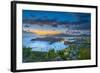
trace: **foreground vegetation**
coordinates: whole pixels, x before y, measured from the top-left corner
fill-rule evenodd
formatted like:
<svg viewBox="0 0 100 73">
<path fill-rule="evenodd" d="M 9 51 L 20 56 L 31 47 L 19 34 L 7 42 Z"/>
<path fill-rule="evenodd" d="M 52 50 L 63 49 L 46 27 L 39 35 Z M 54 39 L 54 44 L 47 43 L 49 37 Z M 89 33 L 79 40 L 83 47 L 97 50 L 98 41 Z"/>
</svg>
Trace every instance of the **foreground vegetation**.
<svg viewBox="0 0 100 73">
<path fill-rule="evenodd" d="M 84 60 L 92 58 L 91 57 L 91 55 L 90 50 L 91 52 L 90 48 L 90 44 L 69 44 L 69 47 L 62 50 L 56 51 L 52 48 L 53 49 L 51 49 L 47 52 L 33 51 L 32 52 L 32 48 L 25 48 L 24 46 L 23 51 L 23 62 L 37 62 L 52 61 L 57 61 L 72 60 Z"/>
</svg>

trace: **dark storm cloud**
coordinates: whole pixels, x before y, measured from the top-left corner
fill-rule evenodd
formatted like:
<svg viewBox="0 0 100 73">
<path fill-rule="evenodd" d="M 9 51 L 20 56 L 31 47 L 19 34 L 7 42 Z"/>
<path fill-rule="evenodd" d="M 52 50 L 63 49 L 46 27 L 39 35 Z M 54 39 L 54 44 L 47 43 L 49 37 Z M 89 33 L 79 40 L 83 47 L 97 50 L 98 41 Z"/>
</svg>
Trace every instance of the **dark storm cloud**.
<svg viewBox="0 0 100 73">
<path fill-rule="evenodd" d="M 23 19 L 23 22 L 32 23 L 33 24 L 39 22 L 41 24 L 48 24 L 49 25 L 50 24 L 54 26 L 56 26 L 60 24 L 64 24 L 66 25 L 70 24 L 69 25 L 73 24 L 77 24 L 75 25 L 80 24 L 78 28 L 79 28 L 83 29 L 81 28 L 86 29 L 90 29 L 91 21 L 91 14 L 89 13 L 83 13 L 69 12 L 63 12 L 49 11 L 44 11 L 30 10 L 23 10 L 23 17 L 22 15 Z M 55 25 L 54 23 L 55 21 Z"/>
</svg>

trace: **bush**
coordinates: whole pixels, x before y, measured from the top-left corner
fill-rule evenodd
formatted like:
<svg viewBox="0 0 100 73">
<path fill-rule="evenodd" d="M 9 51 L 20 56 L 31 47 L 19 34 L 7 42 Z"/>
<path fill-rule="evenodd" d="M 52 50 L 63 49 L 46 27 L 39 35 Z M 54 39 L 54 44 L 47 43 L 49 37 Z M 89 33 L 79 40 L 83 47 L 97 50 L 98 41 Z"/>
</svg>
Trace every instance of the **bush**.
<svg viewBox="0 0 100 73">
<path fill-rule="evenodd" d="M 91 57 L 90 48 L 80 48 L 78 56 L 78 59 L 82 60 L 86 59 L 90 59 Z"/>
<path fill-rule="evenodd" d="M 25 48 L 24 46 L 23 51 L 23 58 L 29 57 L 31 55 L 32 51 L 31 52 L 32 48 Z"/>
<path fill-rule="evenodd" d="M 50 49 L 52 50 L 49 50 L 46 56 L 46 58 L 51 60 L 57 57 L 57 55 L 54 49 Z"/>
<path fill-rule="evenodd" d="M 66 49 L 58 51 L 58 55 L 64 60 L 65 60 L 69 59 L 70 49 L 71 48 L 66 48 Z"/>
</svg>

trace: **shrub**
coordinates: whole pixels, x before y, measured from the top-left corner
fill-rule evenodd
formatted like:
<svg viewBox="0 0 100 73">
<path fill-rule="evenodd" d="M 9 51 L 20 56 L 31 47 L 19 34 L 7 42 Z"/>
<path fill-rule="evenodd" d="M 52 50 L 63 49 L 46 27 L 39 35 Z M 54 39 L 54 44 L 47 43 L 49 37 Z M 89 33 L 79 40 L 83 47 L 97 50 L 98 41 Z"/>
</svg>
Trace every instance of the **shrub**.
<svg viewBox="0 0 100 73">
<path fill-rule="evenodd" d="M 51 60 L 55 58 L 57 55 L 54 49 L 50 49 L 52 50 L 49 50 L 46 56 L 46 58 Z"/>
<path fill-rule="evenodd" d="M 24 57 L 29 57 L 31 55 L 32 51 L 31 52 L 32 48 L 25 48 L 24 46 L 23 51 L 23 57 L 26 58 Z"/>
</svg>

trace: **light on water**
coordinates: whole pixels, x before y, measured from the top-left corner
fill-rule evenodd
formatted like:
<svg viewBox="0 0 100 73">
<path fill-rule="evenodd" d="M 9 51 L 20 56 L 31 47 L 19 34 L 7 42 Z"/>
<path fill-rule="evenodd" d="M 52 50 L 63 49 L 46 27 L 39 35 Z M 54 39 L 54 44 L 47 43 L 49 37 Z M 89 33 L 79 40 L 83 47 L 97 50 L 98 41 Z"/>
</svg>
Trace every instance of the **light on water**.
<svg viewBox="0 0 100 73">
<path fill-rule="evenodd" d="M 51 50 L 49 49 L 54 49 L 55 51 L 64 49 L 68 47 L 68 45 L 63 45 L 65 44 L 61 42 L 57 42 L 51 43 L 47 41 L 35 41 L 33 42 L 29 42 L 31 43 L 27 44 L 27 47 L 31 47 L 32 49 L 32 51 L 46 51 L 44 52 Z"/>
</svg>

